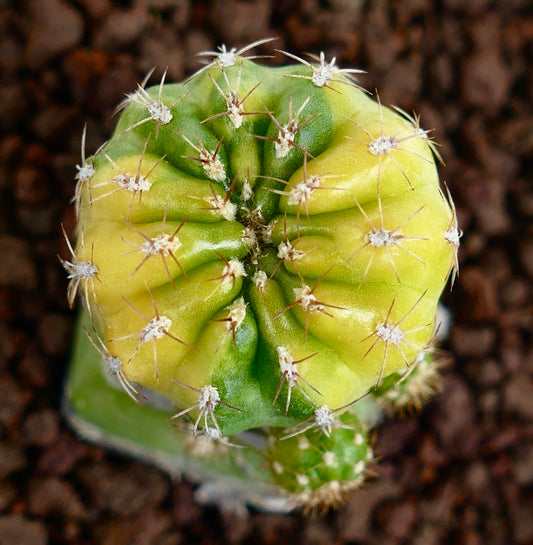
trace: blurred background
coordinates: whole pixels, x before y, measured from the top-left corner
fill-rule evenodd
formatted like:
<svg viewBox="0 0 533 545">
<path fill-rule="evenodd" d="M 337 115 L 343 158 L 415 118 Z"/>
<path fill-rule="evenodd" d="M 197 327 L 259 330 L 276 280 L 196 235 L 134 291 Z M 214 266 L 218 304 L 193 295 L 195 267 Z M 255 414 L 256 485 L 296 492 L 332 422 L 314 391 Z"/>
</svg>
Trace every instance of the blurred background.
<svg viewBox="0 0 533 545">
<path fill-rule="evenodd" d="M 285 544 L 476 545 L 533 544 L 533 162 L 533 7 L 530 0 L 205 0 L 0 0 L 0 545 L 78 545 Z M 67 279 L 56 256 L 68 257 L 60 226 L 73 233 L 74 215 L 71 201 L 83 127 L 87 123 L 87 152 L 91 153 L 110 135 L 113 109 L 153 66 L 168 67 L 168 80 L 179 81 L 200 67 L 196 53 L 224 44 L 237 48 L 270 35 L 278 38 L 273 47 L 299 53 L 325 51 L 327 59 L 336 55 L 339 66 L 365 69 L 359 83 L 371 91 L 378 88 L 381 101 L 421 114 L 421 127 L 432 130 L 446 164 L 440 171 L 455 199 L 460 226 L 463 230 L 459 278 L 444 299 L 454 318 L 446 349 L 454 362 L 445 369 L 445 389 L 418 415 L 384 423 L 374 448 L 381 459 L 376 478 L 350 497 L 338 510 L 317 518 L 251 513 L 247 519 L 193 503 L 194 485 L 173 481 L 157 470 L 80 441 L 62 420 L 60 409 L 62 382 L 68 359 L 75 312 L 69 311 L 65 294 Z M 278 55 L 266 61 L 277 65 L 286 61 Z M 259 52 L 272 53 L 269 44 Z"/>
</svg>

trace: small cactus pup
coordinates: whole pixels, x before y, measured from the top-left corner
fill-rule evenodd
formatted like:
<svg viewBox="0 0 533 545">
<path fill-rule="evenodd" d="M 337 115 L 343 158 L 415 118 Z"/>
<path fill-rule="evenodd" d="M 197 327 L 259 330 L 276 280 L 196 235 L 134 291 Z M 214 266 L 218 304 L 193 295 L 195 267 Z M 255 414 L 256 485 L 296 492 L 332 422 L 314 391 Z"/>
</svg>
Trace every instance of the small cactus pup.
<svg viewBox="0 0 533 545">
<path fill-rule="evenodd" d="M 456 275 L 460 232 L 449 193 L 439 188 L 436 147 L 416 118 L 383 105 L 358 86 L 355 69 L 341 69 L 323 54 L 306 60 L 286 52 L 290 66 L 262 67 L 248 51 L 270 40 L 261 40 L 239 51 L 225 48 L 203 54 L 208 64 L 183 83 L 165 83 L 165 75 L 150 89 L 146 80 L 118 106 L 119 119 L 113 136 L 90 158 L 83 153 L 76 178 L 77 244 L 68 243 L 72 256 L 61 261 L 68 273 L 70 303 L 78 293 L 84 301 L 66 393 L 70 418 L 83 433 L 155 461 L 169 470 L 203 482 L 197 498 L 227 505 L 229 497 L 270 510 L 335 506 L 346 492 L 361 485 L 372 457 L 368 436 L 384 401 L 403 407 L 420 404 L 437 386 L 438 359 L 431 356 L 439 298 L 448 280 Z M 221 494 L 221 481 L 232 493 Z"/>
</svg>

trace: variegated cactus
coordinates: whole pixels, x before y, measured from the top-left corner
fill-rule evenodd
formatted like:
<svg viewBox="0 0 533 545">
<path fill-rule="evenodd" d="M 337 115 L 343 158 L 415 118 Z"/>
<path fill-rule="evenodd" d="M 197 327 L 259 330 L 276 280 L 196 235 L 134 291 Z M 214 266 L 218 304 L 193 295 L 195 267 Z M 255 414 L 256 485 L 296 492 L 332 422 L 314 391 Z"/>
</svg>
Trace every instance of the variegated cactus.
<svg viewBox="0 0 533 545">
<path fill-rule="evenodd" d="M 278 485 L 298 503 L 314 506 L 338 502 L 343 492 L 361 483 L 371 456 L 365 421 L 358 407 L 376 395 L 392 400 L 397 387 L 402 389 L 402 408 L 409 404 L 406 385 L 414 375 L 426 390 L 410 392 L 415 402 L 437 383 L 420 381 L 417 364 L 434 368 L 430 354 L 439 297 L 450 276 L 457 273 L 458 226 L 450 196 L 440 190 L 433 143 L 416 119 L 381 105 L 357 85 L 357 70 L 341 69 L 322 54 L 307 61 L 285 52 L 296 64 L 279 68 L 261 66 L 244 53 L 264 40 L 244 49 L 203 53 L 210 63 L 182 84 L 165 84 L 165 74 L 157 86 L 145 89 L 146 80 L 119 105 L 120 117 L 113 137 L 78 167 L 75 203 L 78 215 L 78 241 L 70 260 L 62 261 L 70 277 L 69 301 L 80 291 L 92 325 L 87 328 L 91 347 L 132 400 L 144 406 L 153 391 L 173 405 L 163 425 L 175 429 L 176 442 L 188 434 L 203 444 L 228 449 L 244 444 L 242 432 L 254 430 L 254 462 L 266 483 Z M 79 390 L 73 388 L 71 402 L 80 413 Z M 244 449 L 234 449 L 235 457 L 247 458 Z M 191 458 L 202 449 L 185 448 Z"/>
</svg>

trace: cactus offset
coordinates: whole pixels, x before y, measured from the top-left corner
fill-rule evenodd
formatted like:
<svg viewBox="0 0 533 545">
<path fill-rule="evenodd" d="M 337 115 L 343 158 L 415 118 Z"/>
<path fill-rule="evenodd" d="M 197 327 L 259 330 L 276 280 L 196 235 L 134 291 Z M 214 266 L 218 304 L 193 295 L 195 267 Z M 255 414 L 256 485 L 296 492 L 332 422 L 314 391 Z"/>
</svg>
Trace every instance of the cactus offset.
<svg viewBox="0 0 533 545">
<path fill-rule="evenodd" d="M 142 402 L 142 392 L 156 392 L 175 408 L 167 413 L 176 428 L 176 441 L 183 428 L 197 438 L 228 448 L 242 442 L 239 433 L 251 430 L 265 441 L 256 450 L 271 469 L 269 480 L 288 492 L 297 502 L 313 506 L 338 502 L 343 492 L 360 484 L 371 456 L 364 425 L 358 417 L 357 400 L 389 391 L 409 380 L 410 371 L 433 340 L 437 302 L 450 274 L 456 275 L 459 234 L 454 209 L 439 187 L 434 145 L 417 120 L 373 101 L 355 82 L 356 70 L 342 70 L 322 55 L 308 62 L 287 53 L 300 63 L 279 68 L 260 66 L 237 50 L 222 47 L 207 66 L 182 84 L 164 83 L 146 89 L 145 82 L 122 102 L 115 135 L 87 161 L 83 155 L 77 178 L 78 244 L 71 260 L 63 262 L 70 275 L 69 301 L 79 289 L 99 336 L 90 340 L 129 396 Z"/>
</svg>

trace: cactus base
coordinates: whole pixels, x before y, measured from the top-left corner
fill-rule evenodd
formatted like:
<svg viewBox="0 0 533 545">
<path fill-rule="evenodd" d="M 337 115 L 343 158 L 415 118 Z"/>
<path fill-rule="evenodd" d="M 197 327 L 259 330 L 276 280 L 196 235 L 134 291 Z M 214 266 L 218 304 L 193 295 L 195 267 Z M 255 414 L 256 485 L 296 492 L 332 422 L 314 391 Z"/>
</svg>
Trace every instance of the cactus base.
<svg viewBox="0 0 533 545">
<path fill-rule="evenodd" d="M 184 478 L 199 485 L 195 493 L 195 501 L 205 505 L 216 505 L 223 510 L 245 515 L 249 507 L 272 513 L 288 513 L 301 505 L 304 498 L 296 494 L 288 494 L 277 485 L 267 464 L 263 452 L 267 447 L 265 439 L 250 432 L 241 433 L 238 438 L 240 445 L 248 448 L 237 448 L 220 444 L 210 445 L 199 438 L 197 444 L 191 444 L 190 433 L 169 425 L 169 410 L 145 403 L 137 403 L 107 376 L 102 365 L 101 356 L 90 342 L 86 332 L 92 322 L 87 312 L 82 312 L 77 322 L 72 361 L 65 383 L 63 406 L 64 417 L 81 438 L 94 444 L 155 466 L 167 473 L 172 478 Z M 375 401 L 369 398 L 357 406 L 359 417 L 371 426 L 375 424 L 380 412 Z"/>
</svg>

